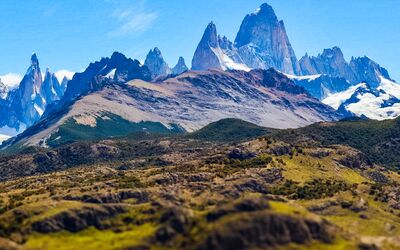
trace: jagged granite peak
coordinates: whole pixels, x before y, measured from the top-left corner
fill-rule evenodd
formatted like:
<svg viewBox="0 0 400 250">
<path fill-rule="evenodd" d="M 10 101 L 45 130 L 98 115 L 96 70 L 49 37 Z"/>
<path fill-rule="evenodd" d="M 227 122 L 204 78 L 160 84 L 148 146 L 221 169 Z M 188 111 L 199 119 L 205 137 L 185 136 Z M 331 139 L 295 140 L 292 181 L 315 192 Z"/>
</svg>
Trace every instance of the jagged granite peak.
<svg viewBox="0 0 400 250">
<path fill-rule="evenodd" d="M 215 69 L 222 69 L 218 56 L 214 53 L 213 49 L 218 48 L 218 37 L 216 25 L 211 21 L 207 26 L 201 39 L 194 54 L 192 62 L 192 70 L 205 70 L 214 68 Z"/>
<path fill-rule="evenodd" d="M 216 26 L 214 22 L 210 22 L 206 28 L 194 54 L 192 61 L 192 70 L 205 70 L 214 69 L 225 70 L 229 69 L 246 70 L 250 70 L 244 63 L 233 44 L 228 38 L 219 36 L 217 30 Z"/>
<path fill-rule="evenodd" d="M 186 67 L 185 59 L 183 57 L 179 57 L 177 64 L 176 64 L 172 70 L 172 74 L 177 75 L 181 74 L 182 73 L 187 71 L 188 69 L 187 65 Z"/>
<path fill-rule="evenodd" d="M 148 67 L 148 68 L 152 74 L 152 77 L 155 78 L 159 76 L 171 74 L 171 70 L 168 65 L 165 61 L 163 57 L 161 52 L 158 47 L 153 48 L 155 49 L 150 50 L 146 57 L 146 59 L 144 65 Z"/>
<path fill-rule="evenodd" d="M 350 67 L 355 74 L 357 82 L 365 82 L 369 83 L 372 87 L 377 87 L 380 85 L 378 84 L 382 82 L 382 77 L 388 80 L 394 81 L 390 78 L 390 76 L 387 70 L 366 56 L 363 56 L 365 57 L 352 58 L 350 62 Z"/>
<path fill-rule="evenodd" d="M 248 67 L 266 69 L 273 67 L 285 73 L 296 75 L 300 73 L 300 68 L 295 54 L 288 37 L 286 31 L 283 21 L 279 21 L 272 7 L 266 3 L 263 4 L 253 13 L 246 15 L 241 25 L 235 40 L 235 45 L 243 61 Z"/>
<path fill-rule="evenodd" d="M 0 130 L 6 127 L 8 131 L 8 135 L 13 135 L 23 130 L 27 127 L 33 124 L 41 117 L 48 102 L 42 92 L 43 81 L 38 58 L 35 52 L 31 57 L 31 64 L 19 85 L 18 88 L 11 90 L 8 94 L 4 104 L 7 108 L 0 112 Z M 13 130 L 13 132 L 9 131 Z"/>
<path fill-rule="evenodd" d="M 310 57 L 307 55 L 301 58 L 299 62 L 303 76 L 304 75 L 326 74 L 334 77 L 340 77 L 348 79 L 351 83 L 356 81 L 356 77 L 354 73 L 345 59 L 343 53 L 339 47 L 336 46 L 332 48 L 324 49 L 323 52 L 316 57 Z"/>
</svg>

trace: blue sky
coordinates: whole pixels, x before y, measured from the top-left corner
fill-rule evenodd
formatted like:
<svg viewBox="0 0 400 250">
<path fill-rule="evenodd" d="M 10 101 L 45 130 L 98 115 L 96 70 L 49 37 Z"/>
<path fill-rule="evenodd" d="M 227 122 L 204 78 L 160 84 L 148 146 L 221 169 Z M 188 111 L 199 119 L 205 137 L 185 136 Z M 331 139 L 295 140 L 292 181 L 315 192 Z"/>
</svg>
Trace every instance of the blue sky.
<svg viewBox="0 0 400 250">
<path fill-rule="evenodd" d="M 279 18 L 284 20 L 289 37 L 298 59 L 307 52 L 311 55 L 316 55 L 325 48 L 335 46 L 341 47 L 346 57 L 367 55 L 388 69 L 392 77 L 400 82 L 400 14 L 400 5 L 398 0 L 338 0 L 332 1 L 310 0 L 156 0 L 68 0 L 61 1 L 44 0 L 24 1 L 4 0 L 0 2 L 0 75 L 11 73 L 24 74 L 29 64 L 29 59 L 32 52 L 37 52 L 42 68 L 50 67 L 53 72 L 62 69 L 81 71 L 91 62 L 110 54 L 117 49 L 130 57 L 143 60 L 150 49 L 155 46 L 159 47 L 168 63 L 173 66 L 181 54 L 189 65 L 196 47 L 207 24 L 212 20 L 217 24 L 218 32 L 233 40 L 245 15 L 253 11 L 265 1 L 273 6 Z"/>
</svg>

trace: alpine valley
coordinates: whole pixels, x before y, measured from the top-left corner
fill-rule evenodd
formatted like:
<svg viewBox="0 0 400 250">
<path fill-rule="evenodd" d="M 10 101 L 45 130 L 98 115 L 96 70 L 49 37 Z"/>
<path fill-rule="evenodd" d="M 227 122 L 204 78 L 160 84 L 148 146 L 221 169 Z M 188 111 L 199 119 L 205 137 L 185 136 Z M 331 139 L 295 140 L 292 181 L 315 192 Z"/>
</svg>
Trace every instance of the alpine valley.
<svg viewBox="0 0 400 250">
<path fill-rule="evenodd" d="M 298 59 L 291 44 L 283 21 L 279 20 L 271 6 L 265 3 L 245 17 L 234 40 L 219 35 L 214 21 L 207 25 L 189 65 L 182 56 L 172 64 L 167 64 L 159 47 L 151 49 L 142 63 L 119 52 L 115 52 L 89 64 L 84 71 L 72 74 L 53 73 L 48 69 L 42 74 L 37 54 L 32 54 L 28 70 L 17 87 L 10 87 L 0 81 L 0 250 L 42 250 L 105 249 L 128 250 L 169 249 L 208 250 L 275 249 L 328 249 L 371 250 L 400 249 L 400 87 L 384 68 L 367 56 L 346 59 L 339 47 L 325 49 L 317 56 L 306 55 Z"/>
</svg>

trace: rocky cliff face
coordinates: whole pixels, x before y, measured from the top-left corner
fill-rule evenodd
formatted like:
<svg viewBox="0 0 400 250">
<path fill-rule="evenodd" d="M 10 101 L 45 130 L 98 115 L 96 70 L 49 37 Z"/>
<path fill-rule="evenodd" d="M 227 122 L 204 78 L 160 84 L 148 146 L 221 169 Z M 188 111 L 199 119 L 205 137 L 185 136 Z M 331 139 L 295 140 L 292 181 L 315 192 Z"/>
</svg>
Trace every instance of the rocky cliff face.
<svg viewBox="0 0 400 250">
<path fill-rule="evenodd" d="M 272 7 L 267 4 L 263 4 L 257 11 L 246 16 L 242 23 L 235 40 L 235 45 L 238 49 L 240 55 L 246 65 L 251 68 L 258 68 L 265 69 L 273 67 L 285 73 L 292 74 L 300 74 L 300 69 L 294 51 L 288 39 L 283 21 L 278 20 Z"/>
<path fill-rule="evenodd" d="M 179 59 L 177 63 L 172 70 L 172 74 L 177 75 L 181 74 L 182 73 L 187 71 L 188 70 L 188 66 L 187 68 L 185 61 L 183 57 L 179 57 Z"/>
<path fill-rule="evenodd" d="M 152 50 L 150 50 L 146 58 L 144 65 L 147 66 L 151 73 L 153 78 L 164 75 L 168 75 L 171 74 L 171 70 L 168 65 L 165 61 L 160 50 L 156 47 Z"/>
</svg>

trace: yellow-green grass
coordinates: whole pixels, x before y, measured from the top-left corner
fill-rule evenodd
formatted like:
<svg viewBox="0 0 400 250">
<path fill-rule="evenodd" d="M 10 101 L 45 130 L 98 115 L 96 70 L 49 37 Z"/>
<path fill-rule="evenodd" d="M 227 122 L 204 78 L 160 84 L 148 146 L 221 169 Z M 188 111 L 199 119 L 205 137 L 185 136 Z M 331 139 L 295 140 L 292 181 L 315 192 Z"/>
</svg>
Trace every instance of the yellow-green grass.
<svg viewBox="0 0 400 250">
<path fill-rule="evenodd" d="M 142 245 L 145 241 L 146 238 L 154 234 L 157 227 L 149 223 L 148 223 L 135 227 L 128 231 L 120 232 L 115 232 L 108 230 L 103 230 L 103 231 L 92 228 L 87 229 L 78 233 L 62 232 L 50 234 L 34 234 L 29 237 L 25 245 L 28 249 L 53 250 L 74 250 L 78 249 L 93 250 L 107 250 L 120 249 Z"/>
<path fill-rule="evenodd" d="M 285 162 L 283 176 L 288 179 L 301 183 L 303 183 L 312 179 L 334 179 L 343 181 L 349 184 L 359 184 L 368 180 L 357 171 L 346 167 L 342 167 L 337 164 L 332 160 L 333 156 L 326 157 L 321 159 L 317 159 L 306 155 L 299 155 L 292 158 L 292 159 L 288 156 L 279 157 Z"/>
</svg>

